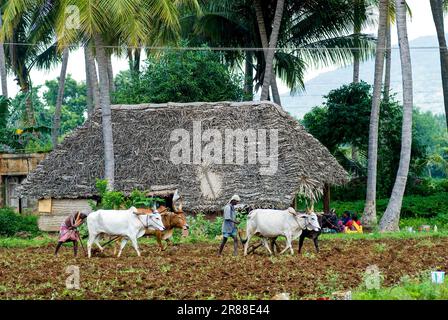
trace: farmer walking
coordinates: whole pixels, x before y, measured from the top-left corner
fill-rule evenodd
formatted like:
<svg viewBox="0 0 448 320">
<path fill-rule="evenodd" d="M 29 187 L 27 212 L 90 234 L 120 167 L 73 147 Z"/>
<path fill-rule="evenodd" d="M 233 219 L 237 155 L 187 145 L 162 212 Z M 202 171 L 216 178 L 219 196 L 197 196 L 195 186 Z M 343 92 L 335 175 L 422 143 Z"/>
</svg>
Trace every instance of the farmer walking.
<svg viewBox="0 0 448 320">
<path fill-rule="evenodd" d="M 237 226 L 240 222 L 236 220 L 236 214 L 235 207 L 240 201 L 240 197 L 237 195 L 233 195 L 228 204 L 224 208 L 224 219 L 222 227 L 222 232 L 223 238 L 220 246 L 218 255 L 221 255 L 228 238 L 228 237 L 232 237 L 234 241 L 234 248 L 233 255 L 236 256 L 238 249 Z"/>
<path fill-rule="evenodd" d="M 55 252 L 55 256 L 57 256 L 59 250 L 63 243 L 70 241 L 73 242 L 74 254 L 75 258 L 77 256 L 78 246 L 78 241 L 81 241 L 77 228 L 84 222 L 87 215 L 87 213 L 77 212 L 68 216 L 61 225 L 59 233 L 59 237 Z"/>
</svg>

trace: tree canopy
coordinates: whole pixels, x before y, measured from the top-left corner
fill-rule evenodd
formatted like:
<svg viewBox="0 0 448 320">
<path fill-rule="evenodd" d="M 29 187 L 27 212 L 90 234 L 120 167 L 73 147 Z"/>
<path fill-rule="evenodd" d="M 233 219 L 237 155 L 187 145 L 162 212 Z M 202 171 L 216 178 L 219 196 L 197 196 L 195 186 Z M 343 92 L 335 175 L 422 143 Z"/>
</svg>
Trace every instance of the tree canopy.
<svg viewBox="0 0 448 320">
<path fill-rule="evenodd" d="M 130 104 L 143 103 L 183 102 L 204 101 L 243 101 L 242 79 L 230 71 L 222 62 L 222 55 L 214 52 L 204 47 L 204 49 L 195 51 L 179 50 L 167 51 L 159 55 L 151 55 L 146 62 L 146 66 L 140 74 L 133 74 L 128 71 L 119 73 L 115 81 L 117 89 L 113 96 L 114 103 L 126 103 Z"/>
<path fill-rule="evenodd" d="M 341 164 L 357 178 L 351 183 L 357 187 L 356 194 L 349 195 L 345 189 L 346 196 L 362 198 L 365 194 L 363 190 L 364 182 L 359 185 L 359 180 L 364 181 L 366 171 L 369 125 L 369 119 L 372 95 L 372 86 L 362 81 L 358 83 L 352 83 L 331 91 L 325 98 L 326 100 L 322 106 L 317 106 L 304 116 L 302 122 L 308 131 L 320 141 L 337 157 Z M 378 175 L 382 178 L 378 180 L 378 196 L 387 196 L 392 188 L 398 164 L 401 144 L 400 140 L 401 136 L 402 107 L 392 94 L 386 102 L 382 101 L 379 128 Z M 439 125 L 436 117 L 428 113 L 422 113 L 418 110 L 414 110 L 414 117 L 412 155 L 412 162 L 415 174 L 418 167 L 419 160 L 426 158 L 430 151 L 427 146 L 432 145 L 442 137 L 439 130 L 444 130 Z M 352 159 L 348 151 L 353 147 L 357 148 L 359 153 L 359 159 Z"/>
</svg>

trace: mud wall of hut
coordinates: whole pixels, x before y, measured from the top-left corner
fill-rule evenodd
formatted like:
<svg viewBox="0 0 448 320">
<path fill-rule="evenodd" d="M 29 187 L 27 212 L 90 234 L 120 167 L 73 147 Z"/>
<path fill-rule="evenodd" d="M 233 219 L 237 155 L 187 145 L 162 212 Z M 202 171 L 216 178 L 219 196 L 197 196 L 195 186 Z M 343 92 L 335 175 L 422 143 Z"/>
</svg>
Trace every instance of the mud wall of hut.
<svg viewBox="0 0 448 320">
<path fill-rule="evenodd" d="M 37 200 L 32 197 L 25 197 L 20 199 L 16 191 L 17 188 L 30 172 L 35 169 L 40 162 L 46 157 L 46 153 L 34 153 L 32 154 L 0 154 L 0 206 L 7 206 L 15 208 L 17 211 L 30 213 L 37 211 Z"/>
<path fill-rule="evenodd" d="M 53 232 L 58 231 L 61 224 L 67 216 L 73 213 L 78 211 L 90 213 L 92 210 L 89 204 L 87 199 L 40 199 L 39 202 L 39 207 L 38 209 L 39 213 L 38 226 L 41 231 Z"/>
</svg>

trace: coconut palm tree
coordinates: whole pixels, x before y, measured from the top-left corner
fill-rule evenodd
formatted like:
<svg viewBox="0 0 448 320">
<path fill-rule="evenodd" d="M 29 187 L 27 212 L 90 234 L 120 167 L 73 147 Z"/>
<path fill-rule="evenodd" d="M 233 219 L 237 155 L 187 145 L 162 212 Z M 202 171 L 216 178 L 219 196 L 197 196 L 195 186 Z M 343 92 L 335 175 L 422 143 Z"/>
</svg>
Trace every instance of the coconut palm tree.
<svg viewBox="0 0 448 320">
<path fill-rule="evenodd" d="M 361 36 L 362 28 L 368 25 L 372 25 L 373 23 L 372 19 L 369 19 L 369 8 L 373 5 L 375 0 L 352 0 L 353 4 L 353 12 L 352 10 L 353 17 L 353 35 L 356 41 L 358 40 L 359 36 Z M 357 49 L 358 45 L 355 45 L 353 52 L 353 83 L 359 83 L 360 77 L 360 58 L 359 53 Z"/>
<path fill-rule="evenodd" d="M 386 40 L 385 65 L 384 86 L 384 90 L 383 101 L 388 102 L 389 100 L 390 89 L 391 81 L 391 75 L 392 59 L 391 38 L 391 25 L 392 23 L 390 15 L 387 20 L 386 33 Z M 389 5 L 389 9 L 390 11 L 390 7 Z"/>
<path fill-rule="evenodd" d="M 399 229 L 399 221 L 402 202 L 408 175 L 411 155 L 412 135 L 413 92 L 412 69 L 410 52 L 407 32 L 406 15 L 406 4 L 405 0 L 395 0 L 396 6 L 396 15 L 401 64 L 403 88 L 403 116 L 400 161 L 397 175 L 389 202 L 385 212 L 380 222 L 379 227 L 380 231 L 395 231 Z"/>
<path fill-rule="evenodd" d="M 6 98 L 8 98 L 7 77 L 6 62 L 6 60 L 3 42 L 0 42 L 0 73 L 1 81 L 2 95 Z M 2 14 L 0 9 L 0 31 L 2 27 Z"/>
<path fill-rule="evenodd" d="M 276 8 L 274 17 L 273 21 L 273 25 L 269 40 L 269 45 L 266 57 L 266 63 L 264 73 L 264 77 L 260 99 L 262 101 L 268 99 L 269 91 L 269 87 L 271 83 L 272 77 L 275 77 L 275 72 L 273 72 L 273 68 L 275 49 L 277 46 L 277 42 L 279 35 L 281 22 L 282 22 L 285 0 L 277 0 Z"/>
<path fill-rule="evenodd" d="M 95 60 L 93 54 L 92 49 L 89 43 L 85 43 L 84 50 L 86 81 L 86 85 L 87 95 L 86 95 L 88 115 L 90 117 L 93 111 L 99 104 L 99 97 L 98 80 Z"/>
<path fill-rule="evenodd" d="M 262 7 L 261 0 L 255 0 L 254 5 L 257 21 L 258 29 L 262 46 L 264 49 L 264 57 L 266 61 L 268 58 L 268 49 L 269 45 L 263 13 L 263 9 Z M 272 92 L 272 96 L 275 103 L 281 105 L 280 95 L 279 95 L 277 83 L 275 73 L 271 78 L 270 84 Z"/>
<path fill-rule="evenodd" d="M 137 74 L 140 72 L 141 54 L 141 49 L 142 48 L 138 47 L 133 49 L 128 47 L 127 51 L 127 55 L 129 63 L 129 69 L 133 74 Z"/>
<path fill-rule="evenodd" d="M 304 89 L 304 75 L 307 68 L 337 65 L 348 65 L 353 63 L 352 49 L 355 45 L 355 40 L 352 34 L 353 24 L 352 16 L 345 13 L 351 9 L 351 3 L 343 1 L 311 0 L 300 2 L 290 0 L 285 3 L 285 8 L 279 34 L 278 46 L 286 49 L 274 53 L 274 69 L 276 76 L 283 80 L 293 93 Z M 196 18 L 196 22 L 192 19 L 187 20 L 183 28 L 183 33 L 195 46 L 205 42 L 214 47 L 236 47 L 247 48 L 244 55 L 222 51 L 227 60 L 235 59 L 237 65 L 243 60 L 245 66 L 252 64 L 251 72 L 255 70 L 254 76 L 246 71 L 246 79 L 251 79 L 248 87 L 255 81 L 255 90 L 262 86 L 265 67 L 265 57 L 263 52 L 257 50 L 251 51 L 250 48 L 267 47 L 267 38 L 271 31 L 274 17 L 271 8 L 276 5 L 276 1 L 241 0 L 237 1 L 215 0 L 208 3 L 203 9 L 203 15 Z M 358 40 L 360 60 L 369 59 L 374 52 L 374 38 L 361 34 Z M 263 26 L 257 18 L 256 3 L 262 3 L 262 16 L 265 22 L 266 37 L 260 37 L 260 31 Z M 248 51 L 251 56 L 248 60 Z"/>
<path fill-rule="evenodd" d="M 108 61 L 104 42 L 101 34 L 94 31 L 92 35 L 96 51 L 96 59 L 98 63 L 99 85 L 99 106 L 102 111 L 102 127 L 104 150 L 105 177 L 108 182 L 108 188 L 112 190 L 114 188 L 115 166 L 113 135 L 111 114 L 110 91 L 110 82 L 108 70 Z"/>
<path fill-rule="evenodd" d="M 388 9 L 388 0 L 380 0 L 379 5 L 379 18 L 377 44 L 375 62 L 374 87 L 372 101 L 372 106 L 370 118 L 368 156 L 368 170 L 367 185 L 366 200 L 362 222 L 367 228 L 371 228 L 376 225 L 377 220 L 376 213 L 376 192 L 377 170 L 378 144 L 378 136 L 379 116 L 381 97 L 384 63 L 386 40 L 386 36 Z"/>
<path fill-rule="evenodd" d="M 115 87 L 113 75 L 112 57 L 112 53 L 106 52 L 107 66 L 107 70 L 109 81 L 109 90 L 111 93 L 115 91 Z"/>
<path fill-rule="evenodd" d="M 383 93 L 384 91 L 383 99 L 384 103 L 389 101 L 391 82 L 392 55 L 391 40 L 391 30 L 392 26 L 395 22 L 395 5 L 394 1 L 389 1 L 388 14 L 387 26 L 386 33 L 386 40 L 385 65 L 384 86 Z M 406 8 L 408 13 L 411 18 L 412 16 L 412 12 L 410 7 L 406 3 Z"/>
<path fill-rule="evenodd" d="M 50 1 L 36 2 L 31 5 L 30 1 L 16 0 L 18 1 L 6 1 L 3 9 L 3 22 L 2 29 L 0 33 L 0 40 L 7 40 L 6 50 L 5 54 L 7 63 L 15 76 L 21 91 L 27 97 L 25 102 L 26 112 L 24 122 L 25 126 L 33 126 L 35 123 L 34 114 L 31 96 L 31 83 L 30 73 L 33 68 L 46 69 L 60 61 L 60 55 L 56 49 L 56 42 L 54 36 L 54 30 L 51 22 L 54 21 L 54 9 L 57 5 Z M 19 15 L 16 9 L 18 8 L 24 9 Z"/>
<path fill-rule="evenodd" d="M 178 9 L 180 3 L 197 6 L 197 2 L 193 0 L 180 0 L 175 2 L 160 0 L 151 1 L 137 0 L 122 0 L 118 1 L 102 0 L 91 1 L 87 0 L 64 0 L 62 5 L 63 9 L 68 5 L 76 5 L 79 10 L 79 29 L 66 29 L 66 14 L 62 9 L 59 13 L 56 29 L 60 39 L 60 45 L 65 45 L 84 40 L 84 44 L 91 41 L 94 46 L 96 59 L 98 65 L 99 87 L 99 104 L 102 116 L 102 128 L 104 148 L 104 176 L 108 183 L 108 189 L 114 189 L 115 168 L 110 99 L 110 87 L 112 79 L 109 74 L 107 45 L 119 43 L 125 46 L 136 46 L 142 43 L 146 43 L 148 37 L 154 36 L 163 32 L 174 34 L 178 33 L 179 27 L 179 13 Z"/>
<path fill-rule="evenodd" d="M 444 0 L 430 0 L 430 4 L 433 18 L 436 29 L 439 46 L 440 56 L 441 72 L 444 101 L 445 110 L 447 127 L 448 129 L 448 51 L 444 28 L 444 16 L 443 14 L 444 6 L 448 4 L 448 1 Z"/>
<path fill-rule="evenodd" d="M 57 141 L 59 134 L 61 115 L 62 104 L 64 95 L 64 91 L 66 75 L 69 57 L 69 49 L 67 46 L 63 51 L 61 70 L 59 78 L 58 88 L 58 92 L 56 100 L 55 111 L 53 120 L 52 133 L 52 142 L 54 148 L 57 144 Z"/>
</svg>

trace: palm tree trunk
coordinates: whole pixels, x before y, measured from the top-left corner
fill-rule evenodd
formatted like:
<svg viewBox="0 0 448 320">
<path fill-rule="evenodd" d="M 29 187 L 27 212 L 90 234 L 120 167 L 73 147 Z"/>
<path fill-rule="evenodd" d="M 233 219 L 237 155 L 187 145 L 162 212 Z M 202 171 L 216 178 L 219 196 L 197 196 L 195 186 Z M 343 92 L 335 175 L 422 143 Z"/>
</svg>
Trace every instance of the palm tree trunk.
<svg viewBox="0 0 448 320">
<path fill-rule="evenodd" d="M 359 83 L 360 79 L 360 62 L 359 55 L 356 51 L 356 53 L 354 53 L 354 57 L 353 72 L 353 83 Z"/>
<path fill-rule="evenodd" d="M 139 73 L 140 71 L 141 52 L 141 48 L 136 48 L 134 52 L 134 72 Z"/>
<path fill-rule="evenodd" d="M 89 64 L 88 63 L 86 55 L 86 49 L 84 49 L 85 57 L 85 66 L 86 86 L 86 100 L 88 116 L 89 118 L 94 108 L 93 97 L 92 82 L 90 78 Z"/>
<path fill-rule="evenodd" d="M 111 93 L 115 91 L 115 87 L 113 74 L 113 70 L 111 58 L 111 54 L 106 54 L 107 60 L 107 70 L 109 81 L 109 92 Z"/>
<path fill-rule="evenodd" d="M 35 124 L 34 111 L 32 103 L 32 91 L 28 85 L 27 88 L 22 92 L 25 92 L 26 98 L 25 102 L 26 110 L 26 125 L 29 126 L 34 126 Z"/>
<path fill-rule="evenodd" d="M 391 77 L 391 66 L 392 60 L 391 39 L 391 22 L 389 16 L 387 20 L 386 39 L 386 51 L 385 55 L 386 55 L 385 66 L 384 87 L 383 101 L 388 102 L 389 100 L 390 89 Z"/>
<path fill-rule="evenodd" d="M 267 34 L 264 20 L 263 15 L 262 7 L 260 1 L 261 0 L 255 0 L 254 4 L 256 13 L 258 27 L 260 35 L 260 39 L 264 50 L 264 56 L 266 61 L 268 55 L 268 51 L 267 49 L 269 46 Z M 271 87 L 273 99 L 276 104 L 281 105 L 280 95 L 279 94 L 276 80 L 275 76 L 271 78 L 270 86 Z M 266 100 L 267 98 L 260 100 Z M 264 75 L 266 76 L 266 71 Z"/>
<path fill-rule="evenodd" d="M 6 60 L 4 50 L 3 42 L 0 42 L 0 73 L 1 81 L 2 95 L 6 98 L 8 98 L 7 77 L 6 64 Z M 1 10 L 0 13 L 0 30 L 2 27 L 2 19 Z"/>
<path fill-rule="evenodd" d="M 55 112 L 53 121 L 52 134 L 52 140 L 53 148 L 56 147 L 59 134 L 61 115 L 61 110 L 63 101 L 65 84 L 66 74 L 69 56 L 69 50 L 67 46 L 63 51 L 63 55 L 59 82 L 58 93 L 56 101 Z"/>
<path fill-rule="evenodd" d="M 403 90 L 403 111 L 402 134 L 400 161 L 397 175 L 389 202 L 386 210 L 380 222 L 379 226 L 380 232 L 389 231 L 395 231 L 399 230 L 399 225 L 400 213 L 408 175 L 411 155 L 412 135 L 413 91 L 412 71 L 411 60 L 407 30 L 406 17 L 406 0 L 395 0 L 396 4 L 396 15 L 402 74 Z"/>
<path fill-rule="evenodd" d="M 359 3 L 359 0 L 355 0 L 353 4 L 354 10 L 353 15 L 354 13 L 354 34 L 356 47 L 360 47 L 359 46 L 359 36 L 361 32 L 361 3 Z M 353 49 L 353 83 L 359 83 L 360 79 L 360 59 L 359 52 L 357 48 Z"/>
<path fill-rule="evenodd" d="M 90 109 L 89 116 L 90 116 L 92 111 L 100 105 L 99 92 L 98 79 L 97 75 L 95 59 L 94 60 L 92 49 L 87 43 L 84 49 L 86 67 L 86 71 L 89 75 L 88 79 L 92 93 L 92 97 L 93 107 L 91 111 Z M 87 80 L 87 75 L 86 78 Z"/>
<path fill-rule="evenodd" d="M 102 115 L 102 127 L 104 150 L 104 162 L 105 172 L 104 177 L 108 182 L 108 186 L 109 190 L 113 190 L 114 186 L 114 172 L 115 168 L 114 159 L 114 155 L 113 134 L 112 127 L 111 110 L 109 86 L 108 65 L 108 59 L 103 45 L 103 41 L 100 34 L 94 34 L 94 38 L 96 49 L 96 56 L 98 64 L 99 82 L 100 104 Z"/>
<path fill-rule="evenodd" d="M 275 12 L 272 30 L 269 41 L 269 48 L 266 56 L 266 60 L 264 76 L 263 84 L 262 89 L 261 96 L 260 100 L 267 100 L 269 93 L 269 87 L 273 74 L 275 78 L 275 72 L 273 69 L 273 61 L 275 53 L 275 49 L 277 45 L 278 36 L 283 15 L 284 4 L 284 0 L 277 0 L 276 10 Z"/>
<path fill-rule="evenodd" d="M 129 67 L 129 71 L 133 72 L 134 66 L 133 50 L 128 48 L 127 51 L 128 63 Z"/>
<path fill-rule="evenodd" d="M 363 224 L 368 228 L 371 228 L 375 226 L 377 222 L 376 209 L 376 194 L 377 172 L 378 142 L 378 138 L 379 116 L 383 74 L 386 36 L 388 5 L 388 0 L 380 0 L 379 9 L 379 18 L 378 35 L 375 61 L 374 88 L 372 100 L 372 105 L 370 119 L 369 132 L 367 185 L 366 198 L 366 202 L 362 219 Z"/>
<path fill-rule="evenodd" d="M 436 28 L 440 54 L 441 72 L 443 92 L 447 129 L 448 127 L 448 53 L 447 44 L 445 36 L 444 26 L 443 5 L 443 0 L 430 0 L 430 3 L 434 22 Z"/>
<path fill-rule="evenodd" d="M 26 76 L 24 80 L 18 80 L 20 81 L 20 85 L 21 91 L 25 96 L 25 108 L 26 112 L 25 113 L 24 121 L 25 126 L 34 126 L 35 124 L 34 112 L 32 100 L 32 90 L 30 85 L 30 81 L 28 76 Z"/>
<path fill-rule="evenodd" d="M 245 84 L 244 88 L 245 94 L 245 100 L 252 101 L 253 99 L 253 64 L 252 66 L 253 53 L 250 51 L 246 51 L 245 54 Z"/>
</svg>

